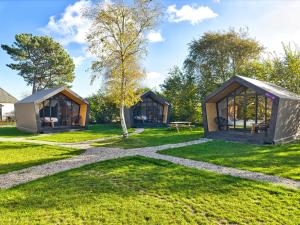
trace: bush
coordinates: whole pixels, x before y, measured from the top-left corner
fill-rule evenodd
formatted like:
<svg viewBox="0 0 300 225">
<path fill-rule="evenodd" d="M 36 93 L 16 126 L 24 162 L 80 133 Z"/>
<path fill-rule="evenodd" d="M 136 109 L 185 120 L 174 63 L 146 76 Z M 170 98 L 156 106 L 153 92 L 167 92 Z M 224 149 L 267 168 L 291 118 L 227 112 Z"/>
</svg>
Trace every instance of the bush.
<svg viewBox="0 0 300 225">
<path fill-rule="evenodd" d="M 109 123 L 119 121 L 119 110 L 115 104 L 103 93 L 102 92 L 98 92 L 98 93 L 91 96 L 86 99 L 89 101 L 90 107 L 90 113 L 89 122 L 92 123 Z"/>
</svg>

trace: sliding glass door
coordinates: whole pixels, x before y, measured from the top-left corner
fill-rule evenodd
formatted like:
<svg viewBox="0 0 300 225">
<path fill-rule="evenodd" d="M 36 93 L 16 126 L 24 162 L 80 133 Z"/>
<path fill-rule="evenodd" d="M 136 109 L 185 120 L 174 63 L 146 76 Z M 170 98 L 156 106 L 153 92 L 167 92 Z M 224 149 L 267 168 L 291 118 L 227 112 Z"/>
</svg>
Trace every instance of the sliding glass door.
<svg viewBox="0 0 300 225">
<path fill-rule="evenodd" d="M 253 131 L 253 129 L 262 124 L 267 128 L 271 117 L 272 105 L 272 100 L 264 96 L 257 93 L 251 89 L 242 86 L 227 96 L 217 103 L 217 109 L 218 117 L 219 121 L 226 121 L 227 125 L 227 130 L 232 129 L 246 131 Z"/>
<path fill-rule="evenodd" d="M 79 104 L 78 104 L 66 96 L 62 94 L 58 94 L 52 97 L 39 104 L 39 110 L 41 125 L 44 127 L 48 127 L 69 126 L 74 126 L 79 125 L 80 115 L 80 108 Z"/>
</svg>

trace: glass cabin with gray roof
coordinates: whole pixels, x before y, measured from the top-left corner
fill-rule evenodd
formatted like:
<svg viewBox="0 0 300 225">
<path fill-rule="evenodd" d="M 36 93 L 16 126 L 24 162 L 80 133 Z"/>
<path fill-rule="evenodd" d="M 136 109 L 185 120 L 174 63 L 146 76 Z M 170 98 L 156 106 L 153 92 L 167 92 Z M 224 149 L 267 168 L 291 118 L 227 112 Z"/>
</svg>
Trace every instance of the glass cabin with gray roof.
<svg viewBox="0 0 300 225">
<path fill-rule="evenodd" d="M 234 76 L 215 91 L 206 97 L 202 104 L 203 110 L 203 123 L 206 136 L 212 138 L 236 141 L 242 141 L 259 144 L 268 143 L 275 143 L 288 142 L 299 138 L 300 134 L 300 96 L 288 91 L 285 89 L 276 85 L 246 77 L 238 76 Z"/>
</svg>

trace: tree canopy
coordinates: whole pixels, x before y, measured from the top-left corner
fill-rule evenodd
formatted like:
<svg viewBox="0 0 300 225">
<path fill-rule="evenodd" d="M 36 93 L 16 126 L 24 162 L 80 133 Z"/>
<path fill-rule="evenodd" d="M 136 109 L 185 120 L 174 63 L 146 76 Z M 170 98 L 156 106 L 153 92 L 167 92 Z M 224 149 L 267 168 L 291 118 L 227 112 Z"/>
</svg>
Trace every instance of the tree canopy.
<svg viewBox="0 0 300 225">
<path fill-rule="evenodd" d="M 270 82 L 278 85 L 285 88 L 290 91 L 300 95 L 300 51 L 292 48 L 291 45 L 282 44 L 283 48 L 283 53 L 280 57 L 276 54 L 270 54 L 266 57 L 259 60 L 254 61 L 250 62 L 244 64 L 241 70 L 241 75 L 247 76 Z"/>
<path fill-rule="evenodd" d="M 231 28 L 229 31 L 223 32 L 207 32 L 197 40 L 193 40 L 189 45 L 189 53 L 184 63 L 184 66 L 187 71 L 187 73 L 193 75 L 198 82 L 200 94 L 202 98 L 207 95 L 207 94 L 233 76 L 239 74 L 241 68 L 244 64 L 259 58 L 260 54 L 263 50 L 263 47 L 255 40 L 249 37 L 247 30 L 241 30 L 237 32 Z"/>
<path fill-rule="evenodd" d="M 105 95 L 104 91 L 99 90 L 98 93 L 91 96 L 86 99 L 89 101 L 90 107 L 90 117 L 89 115 L 90 122 L 95 123 L 109 123 L 114 122 L 119 120 L 119 113 L 118 108 L 115 103 L 113 103 L 109 97 Z"/>
<path fill-rule="evenodd" d="M 16 63 L 12 63 L 7 65 L 11 69 L 19 71 L 18 73 L 25 81 L 28 85 L 32 85 L 32 93 L 38 90 L 60 85 L 70 85 L 73 81 L 75 77 L 74 72 L 75 66 L 72 59 L 60 44 L 54 41 L 51 37 L 45 36 L 35 36 L 31 34 L 17 34 L 15 37 L 15 41 L 11 46 L 5 45 L 1 45 L 1 48 L 7 52 Z"/>
<path fill-rule="evenodd" d="M 199 92 L 198 88 L 195 82 L 195 78 L 189 74 L 185 74 L 179 67 L 175 66 L 170 70 L 169 75 L 161 86 L 163 96 L 170 102 L 172 107 L 171 114 L 171 120 L 176 121 L 189 121 L 199 123 L 201 120 L 201 112 Z"/>
<path fill-rule="evenodd" d="M 124 3 L 124 1 L 118 1 L 111 3 L 106 3 L 102 4 L 98 7 L 93 7 L 88 10 L 86 14 L 93 20 L 93 24 L 89 32 L 88 39 L 88 50 L 97 58 L 92 64 L 93 77 L 92 81 L 101 75 L 105 81 L 106 92 L 120 109 L 120 116 L 123 132 L 123 136 L 127 137 L 128 133 L 125 121 L 124 112 L 124 107 L 130 107 L 138 101 L 140 96 L 139 89 L 141 80 L 144 78 L 144 72 L 140 65 L 140 60 L 146 52 L 146 32 L 152 30 L 157 23 L 160 16 L 160 9 L 154 0 L 135 0 L 129 5 Z"/>
</svg>

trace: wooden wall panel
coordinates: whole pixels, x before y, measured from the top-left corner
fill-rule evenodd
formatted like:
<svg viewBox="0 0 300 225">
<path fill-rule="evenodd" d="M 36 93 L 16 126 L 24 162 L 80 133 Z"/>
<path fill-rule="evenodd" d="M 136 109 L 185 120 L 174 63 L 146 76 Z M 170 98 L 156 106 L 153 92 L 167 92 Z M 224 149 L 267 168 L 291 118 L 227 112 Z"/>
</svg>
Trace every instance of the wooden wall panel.
<svg viewBox="0 0 300 225">
<path fill-rule="evenodd" d="M 87 104 L 84 102 L 80 99 L 68 92 L 69 91 L 63 90 L 61 93 L 68 97 L 77 103 L 81 105 L 83 104 Z"/>
<path fill-rule="evenodd" d="M 85 104 L 81 104 L 80 107 L 80 120 L 79 122 L 80 126 L 85 126 L 87 113 L 87 105 Z"/>
<path fill-rule="evenodd" d="M 206 103 L 207 122 L 208 128 L 208 132 L 217 131 L 218 129 L 216 122 L 215 124 L 215 119 L 217 116 L 216 103 Z"/>
<path fill-rule="evenodd" d="M 169 110 L 167 105 L 164 105 L 163 110 L 163 123 L 166 124 L 167 123 Z"/>
</svg>

